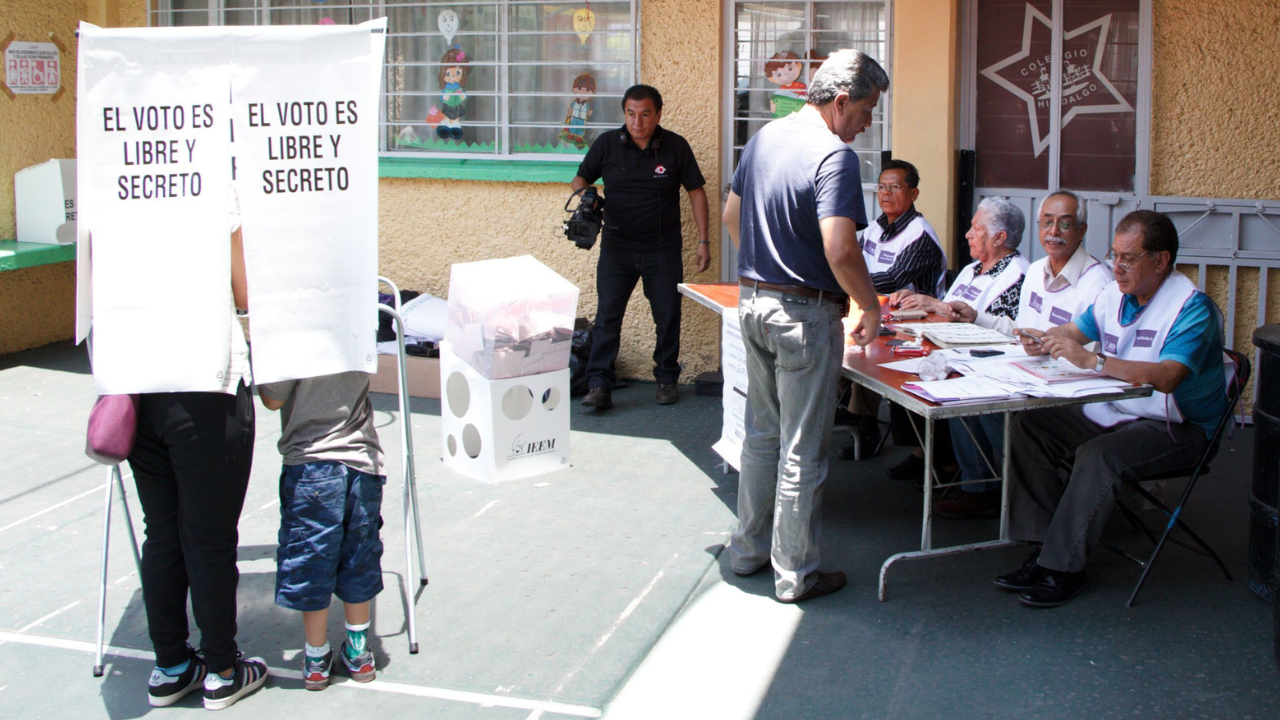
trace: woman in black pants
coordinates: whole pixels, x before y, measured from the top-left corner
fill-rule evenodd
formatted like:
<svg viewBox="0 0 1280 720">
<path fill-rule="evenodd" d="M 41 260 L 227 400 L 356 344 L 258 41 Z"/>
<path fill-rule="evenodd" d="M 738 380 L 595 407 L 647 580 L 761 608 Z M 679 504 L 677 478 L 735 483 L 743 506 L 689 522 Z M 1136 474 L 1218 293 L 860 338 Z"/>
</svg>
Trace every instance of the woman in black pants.
<svg viewBox="0 0 1280 720">
<path fill-rule="evenodd" d="M 169 706 L 203 685 L 205 707 L 212 709 L 227 707 L 265 682 L 267 669 L 261 658 L 241 659 L 236 643 L 238 523 L 250 475 L 255 427 L 254 406 L 248 386 L 248 350 L 240 323 L 232 316 L 230 354 L 221 391 L 148 393 L 141 395 L 135 445 L 128 459 L 134 477 L 146 527 L 141 578 L 149 632 L 156 654 L 156 666 L 148 683 L 150 705 Z M 233 220 L 233 296 L 237 307 L 247 307 L 238 221 Z M 201 654 L 190 648 L 186 606 L 189 593 L 195 621 L 201 632 Z"/>
</svg>

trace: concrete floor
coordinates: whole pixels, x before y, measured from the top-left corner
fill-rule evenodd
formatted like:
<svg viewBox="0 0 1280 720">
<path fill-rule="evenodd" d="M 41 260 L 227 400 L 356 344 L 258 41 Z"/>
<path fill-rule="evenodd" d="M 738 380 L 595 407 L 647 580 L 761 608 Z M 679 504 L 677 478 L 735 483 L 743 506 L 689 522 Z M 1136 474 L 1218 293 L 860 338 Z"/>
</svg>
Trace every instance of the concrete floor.
<svg viewBox="0 0 1280 720">
<path fill-rule="evenodd" d="M 1062 609 L 1032 612 L 991 587 L 990 578 L 1021 563 L 1023 551 L 1009 549 L 900 563 L 892 569 L 889 602 L 876 602 L 876 579 L 884 557 L 919 546 L 920 496 L 908 483 L 883 480 L 883 470 L 902 456 L 895 447 L 862 464 L 833 460 L 824 516 L 824 566 L 848 571 L 851 585 L 838 594 L 796 607 L 773 603 L 769 573 L 741 580 L 730 573 L 720 550 L 734 524 L 736 475 L 724 475 L 709 447 L 719 434 L 720 402 L 683 389 L 679 406 L 657 407 L 650 383 L 615 392 L 615 409 L 598 414 L 573 405 L 572 468 L 527 480 L 485 486 L 440 465 L 439 402 L 414 400 L 412 414 L 429 578 L 416 603 L 421 653 L 409 655 L 400 585 L 404 567 L 395 398 L 376 395 L 377 419 L 390 463 L 384 517 L 386 591 L 375 601 L 373 626 L 380 681 L 367 686 L 341 681 L 322 694 L 303 691 L 296 666 L 302 639 L 297 615 L 272 605 L 279 420 L 260 406 L 253 475 L 241 525 L 240 644 L 277 670 L 266 688 L 225 712 L 230 716 L 358 717 L 371 713 L 446 718 L 862 718 L 1146 717 L 1274 718 L 1280 716 L 1280 676 L 1271 655 L 1272 611 L 1245 586 L 1252 430 L 1241 431 L 1225 446 L 1184 516 L 1221 552 L 1237 581 L 1228 583 L 1210 561 L 1175 547 L 1166 551 L 1134 609 L 1123 607 L 1139 569 L 1117 556 L 1101 551 L 1090 564 L 1091 591 Z M 13 468 L 0 496 L 0 718 L 177 716 L 203 712 L 194 694 L 176 707 L 154 711 L 146 705 L 145 684 L 151 665 L 140 593 L 118 504 L 113 520 L 107 605 L 108 673 L 91 677 L 105 470 L 82 455 L 84 424 L 95 393 L 81 349 L 57 345 L 0 358 L 0 438 Z M 938 521 L 936 544 L 994 537 L 994 521 Z M 1110 538 L 1137 550 L 1144 540 L 1115 522 Z M 126 480 L 138 532 L 141 514 Z"/>
</svg>

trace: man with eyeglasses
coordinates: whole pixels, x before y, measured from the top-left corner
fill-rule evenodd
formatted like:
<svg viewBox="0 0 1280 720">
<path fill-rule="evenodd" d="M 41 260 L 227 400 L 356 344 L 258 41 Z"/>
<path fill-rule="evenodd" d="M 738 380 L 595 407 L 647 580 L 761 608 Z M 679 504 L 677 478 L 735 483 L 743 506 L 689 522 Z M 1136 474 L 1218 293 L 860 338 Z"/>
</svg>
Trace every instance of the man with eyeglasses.
<svg viewBox="0 0 1280 720">
<path fill-rule="evenodd" d="M 1115 278 L 1075 320 L 1022 340 L 1028 354 L 1044 354 L 1111 377 L 1154 386 L 1155 392 L 1147 398 L 1021 412 L 1013 421 L 1009 480 L 1010 538 L 1038 545 L 1020 568 L 995 579 L 998 588 L 1019 593 L 1023 605 L 1040 608 L 1061 606 L 1088 588 L 1084 570 L 1087 554 L 1096 544 L 1113 508 L 1122 473 L 1152 475 L 1189 466 L 1202 454 L 1226 405 L 1221 315 L 1213 301 L 1175 269 L 1179 238 L 1171 220 L 1161 213 L 1139 210 L 1126 215 L 1117 226 L 1109 260 L 1113 263 Z M 1057 468 L 1064 462 L 1073 463 L 1069 478 L 1064 483 Z M 1084 345 L 1100 341 L 1100 352 L 1094 353 Z"/>
<path fill-rule="evenodd" d="M 944 294 L 947 260 L 936 231 L 915 208 L 914 201 L 918 198 L 920 177 L 917 168 L 910 162 L 894 159 L 884 163 L 877 187 L 877 201 L 883 213 L 863 232 L 859 241 L 868 270 L 877 293 L 885 295 L 906 289 L 936 298 Z M 852 388 L 848 408 L 858 439 L 852 437 L 837 453 L 841 459 L 860 459 L 871 455 L 880 439 L 877 417 L 881 397 L 856 384 Z"/>
<path fill-rule="evenodd" d="M 1087 228 L 1086 206 L 1074 192 L 1059 189 L 1041 201 L 1038 213 L 1039 241 L 1047 256 L 1028 267 L 1021 290 L 1016 325 L 1036 334 L 1070 322 L 1092 304 L 1101 290 L 1114 280 L 1110 268 L 1086 252 L 1083 243 Z M 970 418 L 950 420 L 950 428 L 956 460 L 961 469 L 962 491 L 953 497 L 937 501 L 935 509 L 940 516 L 955 519 L 997 516 L 1000 506 L 999 484 L 994 482 L 979 482 L 996 476 L 991 467 L 1000 467 L 1003 451 L 1003 418 L 999 415 L 984 415 Z M 979 323 L 1010 335 L 1015 335 L 1015 320 L 1005 316 L 985 315 L 981 317 L 966 303 L 957 300 L 951 306 L 961 320 Z"/>
</svg>

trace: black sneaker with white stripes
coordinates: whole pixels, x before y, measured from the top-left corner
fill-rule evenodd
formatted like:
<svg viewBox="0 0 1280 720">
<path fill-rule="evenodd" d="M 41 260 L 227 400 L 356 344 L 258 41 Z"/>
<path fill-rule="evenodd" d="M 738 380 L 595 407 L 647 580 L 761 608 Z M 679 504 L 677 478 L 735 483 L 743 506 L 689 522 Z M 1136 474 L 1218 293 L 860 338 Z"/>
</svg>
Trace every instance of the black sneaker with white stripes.
<svg viewBox="0 0 1280 720">
<path fill-rule="evenodd" d="M 207 674 L 204 685 L 204 707 L 210 710 L 218 710 L 228 707 L 264 684 L 267 678 L 267 666 L 263 658 L 255 657 L 245 659 L 238 652 L 232 676 L 226 679 L 213 672 Z"/>
<path fill-rule="evenodd" d="M 158 667 L 154 668 L 148 682 L 149 704 L 154 707 L 164 707 L 172 705 L 203 684 L 207 672 L 207 668 L 202 658 L 189 646 L 190 658 L 187 668 L 176 676 L 167 675 Z"/>
</svg>

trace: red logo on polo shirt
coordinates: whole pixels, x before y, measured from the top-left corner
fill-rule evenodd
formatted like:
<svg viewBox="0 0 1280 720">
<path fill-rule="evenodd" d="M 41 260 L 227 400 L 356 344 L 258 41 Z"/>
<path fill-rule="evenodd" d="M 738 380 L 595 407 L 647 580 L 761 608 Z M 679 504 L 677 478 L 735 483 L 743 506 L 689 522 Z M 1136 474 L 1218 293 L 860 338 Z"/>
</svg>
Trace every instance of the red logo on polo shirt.
<svg viewBox="0 0 1280 720">
<path fill-rule="evenodd" d="M 659 175 L 665 174 L 666 169 L 663 165 L 658 165 L 655 169 L 655 173 Z"/>
</svg>

